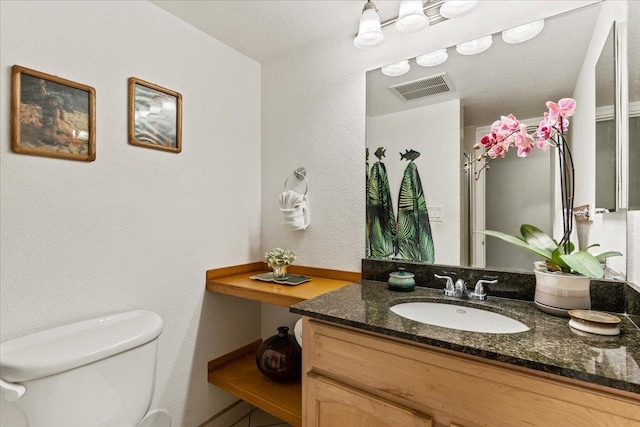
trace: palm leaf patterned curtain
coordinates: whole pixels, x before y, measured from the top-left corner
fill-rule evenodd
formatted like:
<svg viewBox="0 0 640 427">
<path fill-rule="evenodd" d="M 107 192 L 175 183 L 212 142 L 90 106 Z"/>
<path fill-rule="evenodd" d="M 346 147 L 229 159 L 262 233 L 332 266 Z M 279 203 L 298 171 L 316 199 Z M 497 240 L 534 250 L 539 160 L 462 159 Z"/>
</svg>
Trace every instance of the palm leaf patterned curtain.
<svg viewBox="0 0 640 427">
<path fill-rule="evenodd" d="M 397 229 L 396 240 L 397 252 L 402 258 L 413 261 L 433 263 L 435 259 L 435 253 L 427 207 L 417 167 L 414 162 L 410 161 L 405 170 L 400 190 L 398 201 Z"/>
<path fill-rule="evenodd" d="M 367 227 L 368 247 L 367 251 L 370 257 L 377 258 L 386 258 L 394 254 L 394 239 L 396 232 L 396 225 L 388 178 L 385 166 L 381 161 L 376 161 L 373 166 L 368 180 L 367 191 Z"/>
</svg>

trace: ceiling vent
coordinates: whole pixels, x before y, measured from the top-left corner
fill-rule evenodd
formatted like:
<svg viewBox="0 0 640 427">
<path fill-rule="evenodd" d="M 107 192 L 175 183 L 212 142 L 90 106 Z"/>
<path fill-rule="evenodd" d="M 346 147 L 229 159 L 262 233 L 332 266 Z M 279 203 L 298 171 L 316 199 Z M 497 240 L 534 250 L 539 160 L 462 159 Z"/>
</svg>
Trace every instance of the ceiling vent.
<svg viewBox="0 0 640 427">
<path fill-rule="evenodd" d="M 455 90 L 451 79 L 447 73 L 440 74 L 389 87 L 389 89 L 404 101 L 408 101 L 447 92 L 451 92 Z"/>
</svg>

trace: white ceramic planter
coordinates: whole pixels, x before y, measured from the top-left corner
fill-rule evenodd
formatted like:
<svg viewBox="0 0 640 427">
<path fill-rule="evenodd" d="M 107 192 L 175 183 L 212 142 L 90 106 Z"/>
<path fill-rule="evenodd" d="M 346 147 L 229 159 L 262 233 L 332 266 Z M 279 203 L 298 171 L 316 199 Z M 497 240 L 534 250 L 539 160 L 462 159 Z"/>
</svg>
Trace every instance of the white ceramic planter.
<svg viewBox="0 0 640 427">
<path fill-rule="evenodd" d="M 590 292 L 590 282 L 591 278 L 587 276 L 569 274 L 558 272 L 550 272 L 544 269 L 539 268 L 535 268 L 534 273 L 536 277 L 536 287 L 534 299 L 535 304 L 544 312 L 558 316 L 569 317 L 568 310 L 577 309 L 585 309 L 587 310 L 591 308 Z"/>
</svg>

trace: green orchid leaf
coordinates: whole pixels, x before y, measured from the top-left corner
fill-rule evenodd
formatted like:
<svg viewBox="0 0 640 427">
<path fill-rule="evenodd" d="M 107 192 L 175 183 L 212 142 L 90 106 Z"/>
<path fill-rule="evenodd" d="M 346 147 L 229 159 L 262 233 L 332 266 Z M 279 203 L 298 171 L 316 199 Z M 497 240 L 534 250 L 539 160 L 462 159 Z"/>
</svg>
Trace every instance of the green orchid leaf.
<svg viewBox="0 0 640 427">
<path fill-rule="evenodd" d="M 552 259 L 550 263 L 557 267 L 556 269 L 551 268 L 549 269 L 553 271 L 557 271 L 559 270 L 564 272 L 569 273 L 571 272 L 571 268 L 561 257 L 562 253 L 560 247 L 559 247 L 553 252 L 552 257 Z"/>
<path fill-rule="evenodd" d="M 531 245 L 536 247 L 547 251 L 551 253 L 558 247 L 557 243 L 548 235 L 538 228 L 532 225 L 524 224 L 520 227 L 520 231 L 525 241 Z"/>
<path fill-rule="evenodd" d="M 504 241 L 515 245 L 530 251 L 534 253 L 548 261 L 552 261 L 552 251 L 547 249 L 538 247 L 528 243 L 528 242 L 521 238 L 497 231 L 489 230 L 481 230 L 476 233 L 484 234 L 490 236 L 496 237 Z"/>
<path fill-rule="evenodd" d="M 595 256 L 598 261 L 604 261 L 606 258 L 614 256 L 620 256 L 624 255 L 620 252 L 616 251 L 607 251 Z"/>
<path fill-rule="evenodd" d="M 563 261 L 575 271 L 581 274 L 597 279 L 604 277 L 604 271 L 599 261 L 591 254 L 585 251 L 580 251 L 574 254 L 568 254 L 560 255 Z"/>
</svg>

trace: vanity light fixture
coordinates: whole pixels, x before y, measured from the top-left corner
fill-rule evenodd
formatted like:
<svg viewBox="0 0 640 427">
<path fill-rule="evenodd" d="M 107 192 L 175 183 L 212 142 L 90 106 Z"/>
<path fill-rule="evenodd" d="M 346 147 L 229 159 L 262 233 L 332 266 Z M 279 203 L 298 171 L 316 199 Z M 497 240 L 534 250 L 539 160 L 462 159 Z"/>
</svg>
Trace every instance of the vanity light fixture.
<svg viewBox="0 0 640 427">
<path fill-rule="evenodd" d="M 509 43 L 521 43 L 531 39 L 539 34 L 543 30 L 544 26 L 544 20 L 539 20 L 534 22 L 533 22 L 506 30 L 502 31 L 502 38 L 504 42 Z"/>
<path fill-rule="evenodd" d="M 442 49 L 433 52 L 416 57 L 416 61 L 418 65 L 426 67 L 431 67 L 439 65 L 445 62 L 448 58 L 447 49 Z"/>
<path fill-rule="evenodd" d="M 482 52 L 488 49 L 492 44 L 492 36 L 488 35 L 477 39 L 466 42 L 456 45 L 456 50 L 459 54 L 464 55 L 474 55 Z"/>
<path fill-rule="evenodd" d="M 378 10 L 375 5 L 371 0 L 367 0 L 367 2 L 363 8 L 363 11 L 360 20 L 358 33 L 354 41 L 354 45 L 359 48 L 366 48 L 378 45 L 383 41 L 384 35 L 381 29 L 381 25 L 379 16 L 377 12 Z"/>
<path fill-rule="evenodd" d="M 409 60 L 402 60 L 402 61 L 392 64 L 384 66 L 381 69 L 382 73 L 388 76 L 394 77 L 403 75 L 407 73 L 410 69 Z"/>
<path fill-rule="evenodd" d="M 464 16 L 469 14 L 477 8 L 479 1 L 448 0 L 444 0 L 444 2 L 440 9 L 440 15 L 446 18 L 456 18 Z"/>
<path fill-rule="evenodd" d="M 441 10 L 450 3 L 448 8 L 455 11 L 447 15 L 451 17 L 462 16 L 474 10 L 478 6 L 479 1 L 437 0 L 429 0 L 425 3 L 421 0 L 401 0 L 398 16 L 381 22 L 378 14 L 378 10 L 371 0 L 367 0 L 364 6 L 359 25 L 359 30 L 354 40 L 354 45 L 359 48 L 367 48 L 380 44 L 384 38 L 382 28 L 395 23 L 398 32 L 407 33 L 418 31 L 429 25 L 434 25 L 449 19 Z"/>
<path fill-rule="evenodd" d="M 422 0 L 403 0 L 400 4 L 398 17 L 395 25 L 397 30 L 402 33 L 411 33 L 419 31 L 425 28 L 429 24 L 429 20 L 425 14 Z"/>
</svg>

